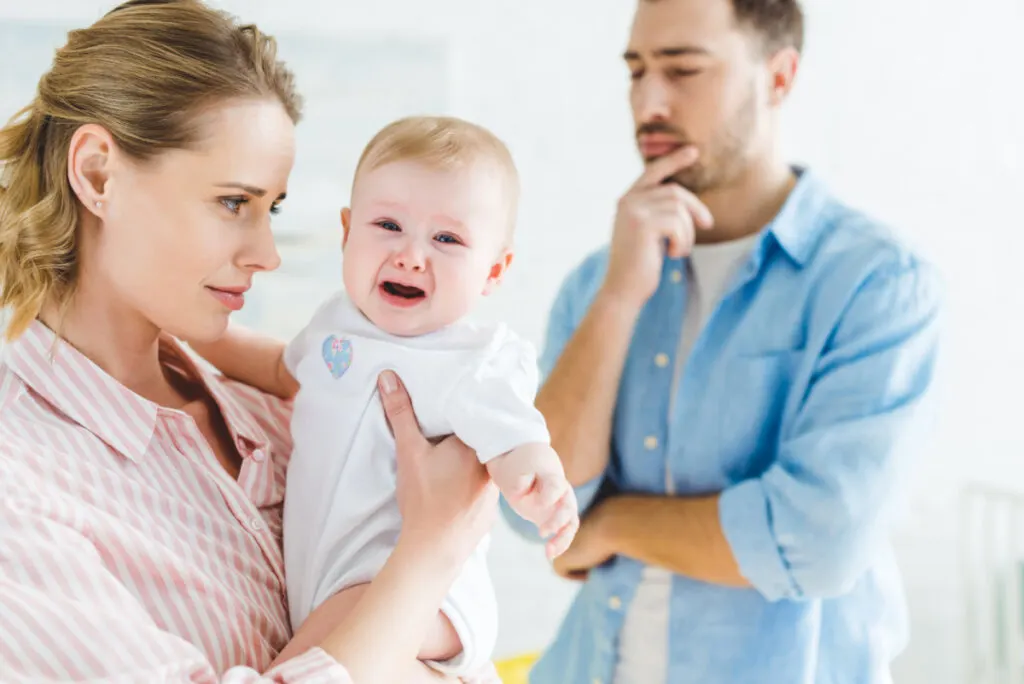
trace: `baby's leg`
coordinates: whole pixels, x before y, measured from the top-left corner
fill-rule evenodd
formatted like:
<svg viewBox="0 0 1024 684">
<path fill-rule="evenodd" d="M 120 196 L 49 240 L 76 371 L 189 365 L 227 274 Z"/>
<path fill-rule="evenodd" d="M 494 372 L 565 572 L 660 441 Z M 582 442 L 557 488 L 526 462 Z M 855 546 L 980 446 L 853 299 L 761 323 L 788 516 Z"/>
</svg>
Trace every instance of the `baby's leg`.
<svg viewBox="0 0 1024 684">
<path fill-rule="evenodd" d="M 332 596 L 311 612 L 290 641 L 273 662 L 272 667 L 301 654 L 313 647 L 319 645 L 330 632 L 341 622 L 342 618 L 354 608 L 369 585 L 359 584 L 345 589 Z"/>
<path fill-rule="evenodd" d="M 421 660 L 432 661 L 445 661 L 456 657 L 462 650 L 461 640 L 452 623 L 443 612 L 439 612 L 430 630 L 418 656 Z"/>
<path fill-rule="evenodd" d="M 357 604 L 369 585 L 359 584 L 342 590 L 325 601 L 310 614 L 272 664 L 272 668 L 320 644 L 333 629 Z M 451 623 L 440 611 L 418 656 L 422 660 L 445 660 L 456 657 L 461 650 L 460 640 Z M 408 683 L 457 681 L 443 677 L 417 660 L 410 664 Z"/>
</svg>

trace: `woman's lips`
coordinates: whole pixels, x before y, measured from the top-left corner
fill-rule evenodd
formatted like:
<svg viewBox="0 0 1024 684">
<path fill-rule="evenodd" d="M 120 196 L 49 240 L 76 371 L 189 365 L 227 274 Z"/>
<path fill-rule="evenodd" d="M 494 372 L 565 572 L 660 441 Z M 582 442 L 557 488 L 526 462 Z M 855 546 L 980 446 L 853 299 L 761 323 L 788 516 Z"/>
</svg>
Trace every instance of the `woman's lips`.
<svg viewBox="0 0 1024 684">
<path fill-rule="evenodd" d="M 221 303 L 230 310 L 237 311 L 243 308 L 245 300 L 245 289 L 223 289 L 207 286 L 208 291 Z"/>
</svg>

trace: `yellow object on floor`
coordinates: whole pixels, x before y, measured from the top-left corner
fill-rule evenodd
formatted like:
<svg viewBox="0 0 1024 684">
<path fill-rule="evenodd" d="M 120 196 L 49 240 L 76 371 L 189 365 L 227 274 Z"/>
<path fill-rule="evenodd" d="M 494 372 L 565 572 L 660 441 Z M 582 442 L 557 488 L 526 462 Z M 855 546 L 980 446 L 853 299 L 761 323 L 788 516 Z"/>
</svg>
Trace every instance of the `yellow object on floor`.
<svg viewBox="0 0 1024 684">
<path fill-rule="evenodd" d="M 538 658 L 539 654 L 527 654 L 496 662 L 496 668 L 503 684 L 528 684 L 528 675 L 530 670 Z"/>
</svg>

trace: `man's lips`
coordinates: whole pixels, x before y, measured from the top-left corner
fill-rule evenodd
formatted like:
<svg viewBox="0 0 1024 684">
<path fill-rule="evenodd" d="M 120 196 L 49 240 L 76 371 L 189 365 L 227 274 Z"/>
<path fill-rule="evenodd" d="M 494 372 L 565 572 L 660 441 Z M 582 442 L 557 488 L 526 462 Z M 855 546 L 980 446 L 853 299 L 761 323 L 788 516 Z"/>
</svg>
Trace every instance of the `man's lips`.
<svg viewBox="0 0 1024 684">
<path fill-rule="evenodd" d="M 667 136 L 645 135 L 638 138 L 639 148 L 642 156 L 646 159 L 650 159 L 667 155 L 683 146 L 683 142 L 675 138 Z"/>
</svg>

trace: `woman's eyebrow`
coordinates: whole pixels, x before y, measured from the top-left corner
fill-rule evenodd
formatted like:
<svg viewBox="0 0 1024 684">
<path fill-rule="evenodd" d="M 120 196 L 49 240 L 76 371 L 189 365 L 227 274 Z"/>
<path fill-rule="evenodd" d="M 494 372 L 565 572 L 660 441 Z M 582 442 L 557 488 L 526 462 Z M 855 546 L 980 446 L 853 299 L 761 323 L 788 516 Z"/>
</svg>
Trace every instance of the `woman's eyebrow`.
<svg viewBox="0 0 1024 684">
<path fill-rule="evenodd" d="M 267 191 L 261 188 L 242 183 L 235 182 L 217 183 L 215 187 L 228 188 L 235 188 L 243 190 L 248 193 L 261 198 L 266 195 Z M 277 202 L 285 199 L 288 194 L 283 192 L 277 197 Z"/>
</svg>

